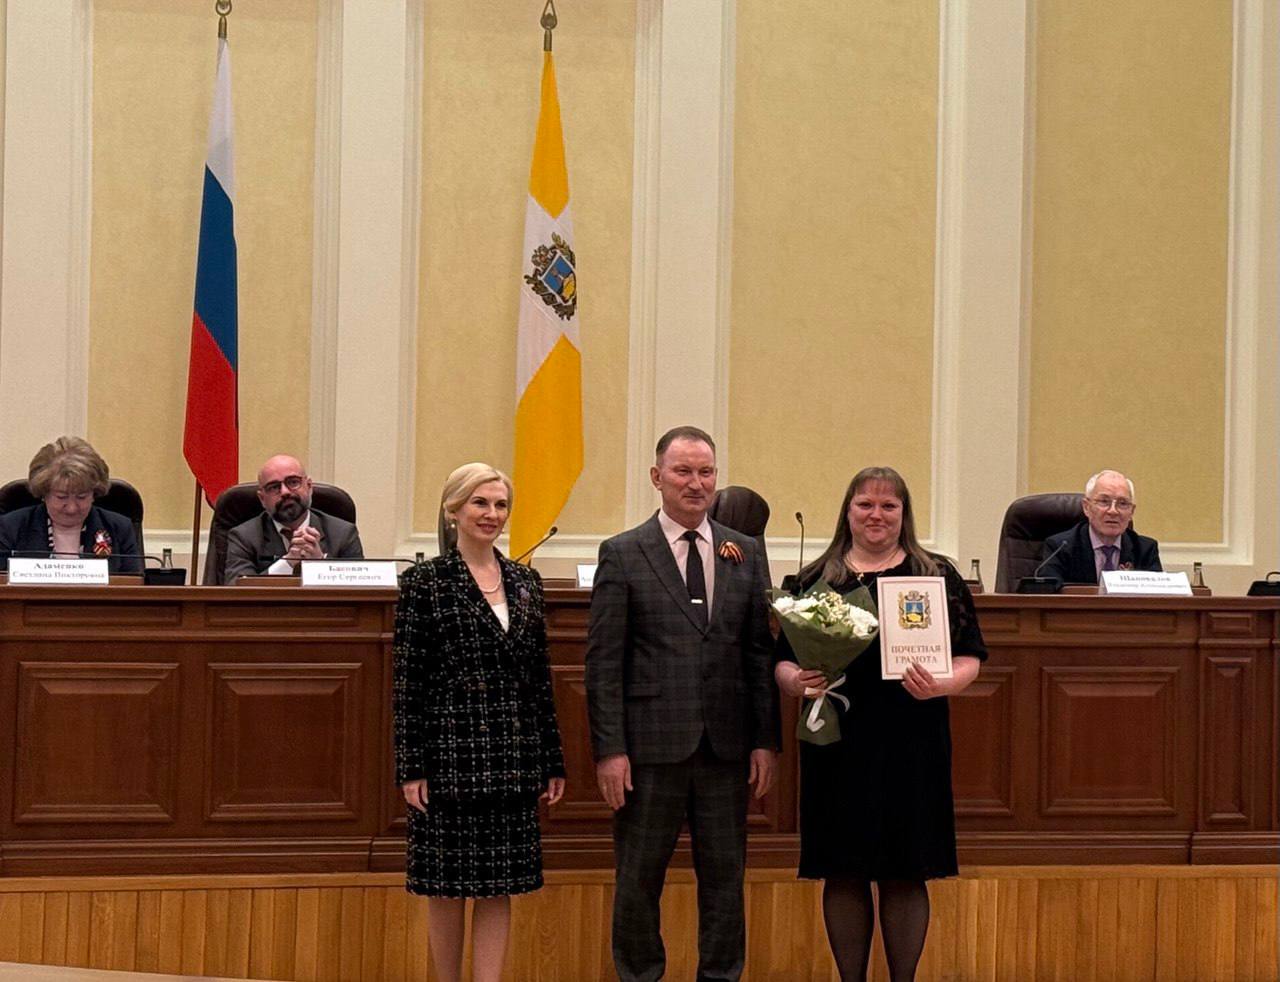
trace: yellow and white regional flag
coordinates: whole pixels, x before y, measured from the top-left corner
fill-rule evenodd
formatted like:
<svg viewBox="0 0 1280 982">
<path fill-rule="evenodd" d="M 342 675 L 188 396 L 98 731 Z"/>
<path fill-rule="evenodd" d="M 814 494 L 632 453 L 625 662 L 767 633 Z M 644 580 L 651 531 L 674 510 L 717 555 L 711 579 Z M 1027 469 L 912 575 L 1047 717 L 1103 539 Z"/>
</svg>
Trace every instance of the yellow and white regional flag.
<svg viewBox="0 0 1280 982">
<path fill-rule="evenodd" d="M 581 364 L 576 267 L 563 140 L 552 53 L 544 54 L 540 108 L 531 169 L 525 229 L 517 347 L 515 452 L 514 479 L 516 498 L 511 519 L 511 556 L 520 556 L 546 534 L 563 507 L 583 465 Z"/>
</svg>

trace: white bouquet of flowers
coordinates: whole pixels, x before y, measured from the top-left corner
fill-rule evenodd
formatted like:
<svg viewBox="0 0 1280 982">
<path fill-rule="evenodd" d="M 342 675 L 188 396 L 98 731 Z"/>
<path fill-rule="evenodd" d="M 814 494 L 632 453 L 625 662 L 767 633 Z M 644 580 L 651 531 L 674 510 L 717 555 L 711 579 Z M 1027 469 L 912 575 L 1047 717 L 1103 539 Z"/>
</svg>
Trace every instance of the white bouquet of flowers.
<svg viewBox="0 0 1280 982">
<path fill-rule="evenodd" d="M 838 715 L 829 700 L 837 700 L 848 710 L 849 698 L 836 691 L 845 681 L 844 671 L 851 662 L 865 651 L 878 633 L 878 617 L 875 603 L 867 589 L 861 586 L 843 595 L 837 593 L 822 579 L 798 597 L 777 591 L 771 593 L 772 606 L 800 667 L 822 671 L 827 683 L 824 692 L 815 692 L 802 716 L 797 729 L 798 738 L 819 745 L 833 743 L 841 739 Z"/>
</svg>

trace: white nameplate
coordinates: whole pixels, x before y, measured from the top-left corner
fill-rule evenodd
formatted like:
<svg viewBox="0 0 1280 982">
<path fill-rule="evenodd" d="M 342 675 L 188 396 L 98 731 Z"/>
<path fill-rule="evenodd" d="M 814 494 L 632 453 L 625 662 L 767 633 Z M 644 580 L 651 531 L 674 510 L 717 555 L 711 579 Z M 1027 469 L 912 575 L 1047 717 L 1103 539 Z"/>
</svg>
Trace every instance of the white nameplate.
<svg viewBox="0 0 1280 982">
<path fill-rule="evenodd" d="M 398 587 L 395 562 L 387 560 L 318 560 L 302 562 L 301 581 L 304 587 L 324 586 L 331 587 Z"/>
<path fill-rule="evenodd" d="M 1116 595 L 1190 596 L 1193 594 L 1187 574 L 1183 572 L 1155 572 L 1131 570 L 1110 570 L 1102 572 L 1099 587 L 1099 594 Z"/>
<path fill-rule="evenodd" d="M 14 557 L 9 559 L 9 584 L 106 585 L 109 581 L 108 560 L 95 558 L 24 558 Z"/>
<path fill-rule="evenodd" d="M 936 678 L 949 678 L 953 676 L 948 607 L 944 579 L 940 577 L 880 577 L 877 581 L 882 666 L 881 670 L 883 679 L 901 679 L 910 663 L 919 663 Z"/>
<path fill-rule="evenodd" d="M 577 564 L 577 587 L 585 589 L 589 589 L 593 588 L 594 580 L 598 564 Z"/>
</svg>

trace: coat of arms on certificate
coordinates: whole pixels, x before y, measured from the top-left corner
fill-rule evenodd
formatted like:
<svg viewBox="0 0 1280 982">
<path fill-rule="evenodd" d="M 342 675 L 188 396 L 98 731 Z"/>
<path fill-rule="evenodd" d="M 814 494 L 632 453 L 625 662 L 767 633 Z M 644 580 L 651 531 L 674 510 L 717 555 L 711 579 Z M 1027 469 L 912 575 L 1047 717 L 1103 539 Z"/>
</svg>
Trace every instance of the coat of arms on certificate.
<svg viewBox="0 0 1280 982">
<path fill-rule="evenodd" d="M 919 663 L 935 677 L 948 678 L 952 676 L 952 659 L 948 610 L 944 577 L 880 577 L 877 582 L 879 610 L 886 613 L 892 611 L 897 614 L 881 617 L 881 674 L 884 679 L 902 678 L 909 663 Z"/>
<path fill-rule="evenodd" d="M 898 615 L 899 625 L 903 630 L 926 629 L 931 626 L 930 601 L 928 594 L 918 590 L 898 591 Z"/>
</svg>

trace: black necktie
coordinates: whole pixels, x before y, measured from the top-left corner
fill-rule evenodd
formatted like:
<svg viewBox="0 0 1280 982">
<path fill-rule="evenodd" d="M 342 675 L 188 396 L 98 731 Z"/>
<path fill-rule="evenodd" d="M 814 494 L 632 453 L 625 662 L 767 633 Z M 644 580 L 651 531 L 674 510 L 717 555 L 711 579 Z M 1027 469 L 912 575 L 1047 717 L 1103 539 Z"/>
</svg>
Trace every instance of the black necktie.
<svg viewBox="0 0 1280 982">
<path fill-rule="evenodd" d="M 707 622 L 706 584 L 703 565 L 698 545 L 699 535 L 697 531 L 689 530 L 681 536 L 688 542 L 688 550 L 686 562 L 686 583 L 696 620 L 704 627 Z"/>
</svg>

